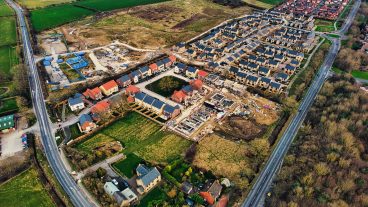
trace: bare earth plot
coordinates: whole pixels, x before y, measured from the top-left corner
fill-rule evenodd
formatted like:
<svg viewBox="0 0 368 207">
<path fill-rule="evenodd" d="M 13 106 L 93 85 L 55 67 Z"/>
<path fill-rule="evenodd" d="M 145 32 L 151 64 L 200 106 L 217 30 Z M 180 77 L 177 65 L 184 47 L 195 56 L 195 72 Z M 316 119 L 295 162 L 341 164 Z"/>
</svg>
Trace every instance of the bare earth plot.
<svg viewBox="0 0 368 207">
<path fill-rule="evenodd" d="M 126 10 L 110 16 L 102 18 L 88 18 L 82 21 L 65 26 L 68 32 L 74 31 L 71 36 L 77 39 L 84 41 L 89 45 L 103 45 L 109 43 L 113 40 L 118 39 L 122 42 L 124 42 L 140 48 L 148 48 L 155 49 L 172 45 L 181 41 L 187 40 L 216 25 L 227 19 L 245 14 L 251 12 L 249 7 L 232 8 L 216 4 L 208 0 L 174 0 L 157 4 L 140 6 L 133 9 Z M 56 29 L 60 32 L 62 30 Z"/>
</svg>

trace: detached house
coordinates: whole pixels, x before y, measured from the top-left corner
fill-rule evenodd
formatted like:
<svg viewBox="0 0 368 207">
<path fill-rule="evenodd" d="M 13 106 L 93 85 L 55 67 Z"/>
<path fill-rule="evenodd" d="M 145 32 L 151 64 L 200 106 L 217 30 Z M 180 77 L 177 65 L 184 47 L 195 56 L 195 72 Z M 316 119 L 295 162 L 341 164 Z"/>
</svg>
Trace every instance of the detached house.
<svg viewBox="0 0 368 207">
<path fill-rule="evenodd" d="M 129 86 L 132 82 L 129 76 L 127 75 L 123 75 L 123 76 L 116 80 L 116 81 L 119 85 L 121 87 L 125 87 Z"/>
<path fill-rule="evenodd" d="M 175 66 L 174 71 L 176 73 L 181 73 L 185 71 L 187 66 L 183 63 L 179 63 Z"/>
<path fill-rule="evenodd" d="M 269 76 L 270 74 L 270 70 L 269 69 L 264 67 L 260 67 L 258 71 L 259 75 L 265 76 Z"/>
<path fill-rule="evenodd" d="M 188 69 L 186 71 L 186 76 L 190 78 L 196 78 L 198 71 L 199 70 L 193 67 L 188 67 Z"/>
<path fill-rule="evenodd" d="M 142 194 L 146 193 L 155 187 L 161 180 L 161 175 L 159 171 L 158 171 L 156 167 L 150 168 L 140 163 L 136 169 L 137 176 L 136 182 L 138 187 L 137 190 L 140 194 Z"/>
<path fill-rule="evenodd" d="M 89 98 L 93 100 L 99 100 L 103 98 L 102 91 L 101 92 L 100 88 L 97 87 L 95 88 L 91 90 L 92 89 L 88 89 L 82 94 L 87 98 Z"/>
<path fill-rule="evenodd" d="M 118 84 L 113 80 L 112 80 L 108 82 L 99 87 L 104 95 L 109 96 L 116 92 L 118 92 Z"/>
<path fill-rule="evenodd" d="M 84 108 L 85 108 L 84 101 L 83 103 L 83 98 L 82 94 L 77 93 L 75 96 L 68 99 L 68 106 L 70 107 L 71 111 L 75 111 L 80 110 Z"/>
<path fill-rule="evenodd" d="M 93 121 L 91 116 L 87 114 L 82 114 L 84 115 L 81 115 L 79 119 L 79 124 L 78 122 L 80 130 L 83 133 L 87 133 L 91 131 L 96 128 L 97 128 L 97 126 Z"/>
<path fill-rule="evenodd" d="M 280 81 L 285 82 L 289 79 L 289 76 L 287 74 L 283 73 L 278 73 L 276 76 L 276 80 Z"/>
<path fill-rule="evenodd" d="M 99 102 L 91 108 L 91 111 L 93 114 L 100 113 L 108 112 L 110 108 L 110 103 L 108 101 L 104 100 Z"/>
<path fill-rule="evenodd" d="M 140 92 L 140 89 L 137 87 L 133 85 L 131 85 L 127 87 L 125 91 L 125 94 L 128 95 L 134 95 Z"/>
<path fill-rule="evenodd" d="M 173 95 L 171 97 L 172 100 L 178 103 L 182 103 L 183 102 L 186 100 L 187 96 L 182 90 L 178 91 L 174 91 Z"/>
</svg>

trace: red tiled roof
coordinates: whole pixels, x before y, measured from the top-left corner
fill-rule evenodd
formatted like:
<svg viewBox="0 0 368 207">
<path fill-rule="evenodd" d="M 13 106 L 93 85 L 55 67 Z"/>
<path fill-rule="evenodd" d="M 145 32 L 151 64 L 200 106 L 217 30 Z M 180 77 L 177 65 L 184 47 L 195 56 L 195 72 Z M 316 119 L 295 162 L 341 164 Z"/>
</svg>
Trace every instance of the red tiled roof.
<svg viewBox="0 0 368 207">
<path fill-rule="evenodd" d="M 216 207 L 226 207 L 228 203 L 229 200 L 227 196 L 222 196 L 218 203 L 217 202 Z"/>
<path fill-rule="evenodd" d="M 129 85 L 126 89 L 126 93 L 129 94 L 135 94 L 141 91 L 140 90 L 138 87 L 137 87 L 133 85 Z"/>
<path fill-rule="evenodd" d="M 88 89 L 82 94 L 87 97 L 92 97 L 90 98 L 95 99 L 97 95 L 101 94 L 101 90 L 97 87 L 95 88 L 91 90 L 92 89 Z"/>
<path fill-rule="evenodd" d="M 102 87 L 106 90 L 109 90 L 113 88 L 118 87 L 117 82 L 116 84 L 115 80 L 112 80 L 106 83 L 101 86 Z"/>
<path fill-rule="evenodd" d="M 196 90 L 200 90 L 202 88 L 203 84 L 202 80 L 196 79 L 192 81 L 191 80 L 190 85 Z"/>
<path fill-rule="evenodd" d="M 150 65 L 149 64 L 149 68 L 152 70 L 158 70 L 158 67 L 156 63 L 154 63 Z"/>
<path fill-rule="evenodd" d="M 92 113 L 99 113 L 107 111 L 109 109 L 110 105 L 108 101 L 104 100 L 105 101 L 101 101 L 99 102 L 94 106 L 93 107 L 91 110 Z"/>
<path fill-rule="evenodd" d="M 207 72 L 203 70 L 199 70 L 198 72 L 198 76 L 204 77 L 208 76 L 208 73 Z"/>
<path fill-rule="evenodd" d="M 200 192 L 199 195 L 204 199 L 211 205 L 213 205 L 215 201 L 214 200 L 214 199 L 211 195 L 210 193 L 206 192 Z"/>
<path fill-rule="evenodd" d="M 175 91 L 171 97 L 172 100 L 179 102 L 183 101 L 184 98 L 185 100 L 186 94 L 181 90 L 179 91 Z"/>
<path fill-rule="evenodd" d="M 131 96 L 127 96 L 129 97 L 127 99 L 128 103 L 132 103 L 135 102 L 135 98 Z"/>
<path fill-rule="evenodd" d="M 169 58 L 171 61 L 171 62 L 175 62 L 176 60 L 176 56 L 172 55 L 170 55 Z"/>
</svg>

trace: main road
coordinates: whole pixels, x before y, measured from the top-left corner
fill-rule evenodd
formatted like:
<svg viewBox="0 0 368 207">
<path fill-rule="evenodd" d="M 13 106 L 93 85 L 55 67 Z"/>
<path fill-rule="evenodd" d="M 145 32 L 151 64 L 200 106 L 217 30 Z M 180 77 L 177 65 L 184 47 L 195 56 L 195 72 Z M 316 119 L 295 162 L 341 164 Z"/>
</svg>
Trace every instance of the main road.
<svg viewBox="0 0 368 207">
<path fill-rule="evenodd" d="M 83 207 L 94 206 L 85 196 L 74 180 L 68 172 L 62 162 L 50 125 L 47 112 L 41 85 L 36 65 L 34 60 L 34 56 L 28 31 L 22 8 L 11 0 L 5 0 L 16 12 L 20 28 L 25 64 L 29 67 L 29 72 L 28 76 L 33 106 L 40 127 L 41 139 L 49 164 L 53 171 L 57 179 L 71 200 L 74 206 Z"/>
<path fill-rule="evenodd" d="M 267 192 L 272 183 L 274 177 L 281 166 L 284 158 L 291 144 L 310 108 L 314 100 L 326 79 L 340 48 L 340 39 L 330 38 L 332 45 L 320 69 L 307 92 L 300 105 L 297 112 L 278 143 L 272 152 L 269 158 L 254 184 L 242 206 L 243 207 L 256 207 L 262 205 Z M 361 4 L 361 0 L 356 0 L 356 1 L 349 15 L 341 28 L 337 33 L 341 35 L 344 35 L 350 27 Z"/>
</svg>

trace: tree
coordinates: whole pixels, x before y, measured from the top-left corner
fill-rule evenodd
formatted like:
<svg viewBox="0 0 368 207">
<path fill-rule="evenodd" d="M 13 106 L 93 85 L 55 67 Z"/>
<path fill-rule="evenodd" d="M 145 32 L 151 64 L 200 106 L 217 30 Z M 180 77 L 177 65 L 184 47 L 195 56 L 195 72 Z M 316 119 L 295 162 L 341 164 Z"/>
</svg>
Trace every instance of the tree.
<svg viewBox="0 0 368 207">
<path fill-rule="evenodd" d="M 270 147 L 269 143 L 267 139 L 255 139 L 250 142 L 250 152 L 254 155 L 260 158 L 263 158 L 267 156 Z"/>
<path fill-rule="evenodd" d="M 180 83 L 172 78 L 173 77 L 167 76 L 165 77 L 164 77 L 160 80 L 159 85 L 158 83 L 160 89 L 164 91 L 169 91 L 173 88 L 175 88 L 179 87 Z"/>
</svg>

